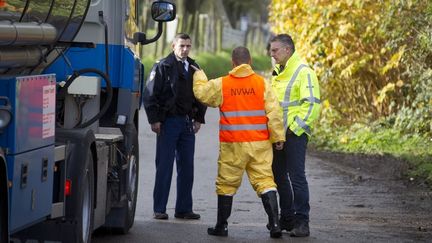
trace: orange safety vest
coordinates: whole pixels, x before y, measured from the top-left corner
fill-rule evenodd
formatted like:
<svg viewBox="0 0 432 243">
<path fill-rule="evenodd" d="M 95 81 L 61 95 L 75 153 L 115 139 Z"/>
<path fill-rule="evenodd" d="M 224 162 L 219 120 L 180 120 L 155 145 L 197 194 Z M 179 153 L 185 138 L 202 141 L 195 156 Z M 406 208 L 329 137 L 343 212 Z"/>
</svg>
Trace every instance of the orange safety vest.
<svg viewBox="0 0 432 243">
<path fill-rule="evenodd" d="M 269 139 L 269 133 L 267 125 L 268 118 L 266 116 L 264 98 L 265 86 L 264 79 L 258 75 L 254 74 L 246 77 L 237 77 L 229 75 L 222 78 L 222 86 L 223 102 L 220 108 L 220 126 L 219 137 L 221 142 L 242 142 L 261 141 Z"/>
</svg>

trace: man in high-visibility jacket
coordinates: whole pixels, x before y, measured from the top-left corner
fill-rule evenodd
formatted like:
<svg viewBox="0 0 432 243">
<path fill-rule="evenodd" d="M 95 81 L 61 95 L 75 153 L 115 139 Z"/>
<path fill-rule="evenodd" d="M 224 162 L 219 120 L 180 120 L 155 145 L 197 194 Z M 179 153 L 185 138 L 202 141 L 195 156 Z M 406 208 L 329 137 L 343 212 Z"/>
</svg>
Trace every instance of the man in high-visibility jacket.
<svg viewBox="0 0 432 243">
<path fill-rule="evenodd" d="M 228 236 L 227 220 L 231 213 L 233 197 L 241 183 L 245 169 L 252 186 L 262 200 L 265 210 L 268 215 L 270 234 L 272 238 L 281 238 L 281 230 L 279 226 L 276 186 L 272 172 L 272 142 L 276 149 L 282 149 L 285 139 L 280 106 L 270 84 L 252 70 L 251 65 L 251 55 L 246 47 L 238 47 L 233 50 L 232 55 L 233 70 L 226 76 L 208 81 L 204 72 L 197 69 L 194 75 L 194 82 L 193 89 L 195 97 L 201 102 L 212 107 L 220 107 L 220 130 L 219 134 L 220 144 L 220 152 L 218 162 L 218 174 L 216 182 L 216 192 L 218 196 L 218 210 L 216 227 L 208 228 L 208 235 Z"/>
<path fill-rule="evenodd" d="M 296 51 L 292 38 L 286 34 L 281 34 L 274 37 L 270 40 L 270 54 L 276 64 L 272 75 L 272 87 L 275 91 L 282 109 L 284 124 L 286 131 L 286 142 L 282 151 L 274 151 L 273 170 L 276 184 L 277 183 L 280 200 L 281 214 L 280 223 L 282 230 L 290 231 L 290 236 L 304 237 L 310 235 L 309 224 L 309 213 L 310 209 L 309 200 L 309 191 L 308 184 L 305 173 L 305 159 L 307 143 L 311 135 L 312 125 L 314 121 L 318 118 L 320 110 L 320 93 L 318 81 L 315 73 L 300 57 Z"/>
</svg>

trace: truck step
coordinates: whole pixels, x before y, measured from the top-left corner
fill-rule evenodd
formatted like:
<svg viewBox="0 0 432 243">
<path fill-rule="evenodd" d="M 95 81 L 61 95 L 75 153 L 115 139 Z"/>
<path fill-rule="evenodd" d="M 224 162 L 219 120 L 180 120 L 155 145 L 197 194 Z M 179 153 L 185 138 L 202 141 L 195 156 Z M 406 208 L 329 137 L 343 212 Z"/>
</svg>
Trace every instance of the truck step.
<svg viewBox="0 0 432 243">
<path fill-rule="evenodd" d="M 99 133 L 96 133 L 95 136 L 96 140 L 105 142 L 114 143 L 123 140 L 124 137 L 120 129 L 119 128 L 111 127 L 100 127 L 99 129 Z"/>
</svg>

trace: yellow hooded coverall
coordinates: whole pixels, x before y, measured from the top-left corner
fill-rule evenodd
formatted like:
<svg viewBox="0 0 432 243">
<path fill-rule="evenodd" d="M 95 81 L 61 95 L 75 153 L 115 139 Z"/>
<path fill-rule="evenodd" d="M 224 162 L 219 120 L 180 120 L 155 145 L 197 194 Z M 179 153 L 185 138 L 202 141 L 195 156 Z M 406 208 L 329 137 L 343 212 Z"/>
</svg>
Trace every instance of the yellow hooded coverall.
<svg viewBox="0 0 432 243">
<path fill-rule="evenodd" d="M 270 133 L 270 138 L 262 141 L 226 142 L 220 142 L 220 152 L 218 162 L 218 175 L 216 181 L 216 193 L 219 195 L 234 195 L 241 184 L 244 169 L 247 172 L 250 183 L 259 196 L 264 193 L 276 189 L 271 166 L 273 157 L 272 148 L 272 143 L 280 141 L 285 141 L 285 134 L 283 126 L 282 114 L 281 109 L 276 96 L 273 91 L 269 83 L 264 81 L 264 108 L 267 119 L 267 128 Z M 204 72 L 202 70 L 195 72 L 194 77 L 193 91 L 196 98 L 201 102 L 211 107 L 217 107 L 221 108 L 223 104 L 223 81 L 224 77 L 217 78 L 209 81 Z M 252 75 L 256 75 L 249 64 L 242 64 L 229 72 L 230 78 L 238 78 L 239 82 Z"/>
</svg>

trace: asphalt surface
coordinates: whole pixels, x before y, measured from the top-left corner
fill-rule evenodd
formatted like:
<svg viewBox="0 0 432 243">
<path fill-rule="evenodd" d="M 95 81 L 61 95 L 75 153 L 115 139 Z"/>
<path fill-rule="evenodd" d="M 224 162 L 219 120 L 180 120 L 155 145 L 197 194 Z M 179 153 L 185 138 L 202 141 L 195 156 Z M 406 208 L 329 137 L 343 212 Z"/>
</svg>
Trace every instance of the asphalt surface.
<svg viewBox="0 0 432 243">
<path fill-rule="evenodd" d="M 126 242 L 130 243 L 147 242 L 312 242 L 432 242 L 432 206 L 428 197 L 421 202 L 409 194 L 399 192 L 404 189 L 398 182 L 390 183 L 402 188 L 397 190 L 378 179 L 363 179 L 344 172 L 339 168 L 335 168 L 335 163 L 312 155 L 307 156 L 307 174 L 309 179 L 311 199 L 311 236 L 306 238 L 292 238 L 284 232 L 282 239 L 271 239 L 265 226 L 267 219 L 261 201 L 256 195 L 245 176 L 241 187 L 234 199 L 232 215 L 229 219 L 229 237 L 216 237 L 207 235 L 207 227 L 214 226 L 216 219 L 217 200 L 214 183 L 217 171 L 218 143 L 218 113 L 216 109 L 209 108 L 206 117 L 206 123 L 198 133 L 196 143 L 194 195 L 194 211 L 202 215 L 200 220 L 181 220 L 173 218 L 176 192 L 176 175 L 174 171 L 168 206 L 169 220 L 153 220 L 152 215 L 152 195 L 154 179 L 155 134 L 151 132 L 144 111 L 140 111 L 140 156 L 139 195 L 134 227 L 125 235 L 118 235 L 108 232 L 93 237 L 93 242 L 97 243 Z"/>
</svg>

